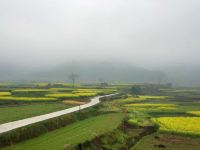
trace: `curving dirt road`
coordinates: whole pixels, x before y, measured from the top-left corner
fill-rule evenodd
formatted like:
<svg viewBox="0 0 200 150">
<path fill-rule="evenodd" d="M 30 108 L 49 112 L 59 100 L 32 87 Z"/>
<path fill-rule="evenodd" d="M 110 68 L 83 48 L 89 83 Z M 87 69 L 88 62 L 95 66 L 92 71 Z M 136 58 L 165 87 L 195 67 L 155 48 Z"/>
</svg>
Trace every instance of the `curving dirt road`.
<svg viewBox="0 0 200 150">
<path fill-rule="evenodd" d="M 63 115 L 78 111 L 86 108 L 91 107 L 99 103 L 100 103 L 100 98 L 110 96 L 117 95 L 115 94 L 111 94 L 109 95 L 99 96 L 92 98 L 90 102 L 86 104 L 70 108 L 64 110 L 58 111 L 51 113 L 43 115 L 33 117 L 16 121 L 11 122 L 3 124 L 0 125 L 0 133 L 2 133 L 16 129 L 22 127 L 32 124 L 49 119 L 57 117 Z"/>
</svg>

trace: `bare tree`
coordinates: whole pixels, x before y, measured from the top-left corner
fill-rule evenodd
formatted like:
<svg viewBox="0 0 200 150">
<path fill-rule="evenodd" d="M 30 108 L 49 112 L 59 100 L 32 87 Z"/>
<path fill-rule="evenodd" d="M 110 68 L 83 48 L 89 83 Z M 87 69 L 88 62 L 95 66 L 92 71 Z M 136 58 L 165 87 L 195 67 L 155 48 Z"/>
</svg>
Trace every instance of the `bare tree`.
<svg viewBox="0 0 200 150">
<path fill-rule="evenodd" d="M 157 74 L 155 76 L 155 81 L 158 82 L 156 83 L 160 85 L 162 83 L 166 80 L 166 76 L 163 72 L 157 71 Z"/>
<path fill-rule="evenodd" d="M 71 73 L 69 76 L 69 78 L 72 82 L 74 88 L 75 86 L 76 81 L 79 77 L 80 76 L 74 73 Z"/>
</svg>

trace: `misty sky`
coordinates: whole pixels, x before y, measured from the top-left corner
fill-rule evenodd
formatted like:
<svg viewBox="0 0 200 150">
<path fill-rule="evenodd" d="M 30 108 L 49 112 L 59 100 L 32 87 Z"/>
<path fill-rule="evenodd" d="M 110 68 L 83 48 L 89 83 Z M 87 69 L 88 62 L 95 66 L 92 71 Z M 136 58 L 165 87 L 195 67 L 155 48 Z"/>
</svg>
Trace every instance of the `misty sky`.
<svg viewBox="0 0 200 150">
<path fill-rule="evenodd" d="M 180 64 L 185 64 L 200 65 L 200 0 L 0 0 L 0 63 L 12 63 L 36 66 L 57 64 L 74 60 L 85 60 L 89 61 L 94 60 L 101 61 L 110 60 L 130 62 L 135 65 L 149 67 L 156 67 L 165 65 Z"/>
</svg>

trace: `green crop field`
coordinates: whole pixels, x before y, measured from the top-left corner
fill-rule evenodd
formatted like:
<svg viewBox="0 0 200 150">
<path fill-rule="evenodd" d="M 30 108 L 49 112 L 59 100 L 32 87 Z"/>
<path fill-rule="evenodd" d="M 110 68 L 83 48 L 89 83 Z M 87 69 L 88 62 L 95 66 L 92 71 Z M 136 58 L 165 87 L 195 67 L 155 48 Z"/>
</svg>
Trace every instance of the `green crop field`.
<svg viewBox="0 0 200 150">
<path fill-rule="evenodd" d="M 24 105 L 20 105 L 8 106 L 0 107 L 0 124 L 3 123 L 4 123 L 17 120 L 26 118 L 35 116 L 52 112 L 68 108 L 71 106 L 60 103 L 43 103 L 37 104 L 37 103 L 35 104 Z"/>
<path fill-rule="evenodd" d="M 93 138 L 97 136 L 113 130 L 117 128 L 120 124 L 123 118 L 123 114 L 115 113 L 117 114 L 108 114 L 90 118 L 82 121 L 77 122 L 60 129 L 51 132 L 34 139 L 28 140 L 19 144 L 3 149 L 6 150 L 26 150 L 24 149 L 33 150 L 37 150 L 41 149 L 48 150 L 62 150 L 66 148 L 68 144 L 75 144 L 83 142 L 87 140 L 91 140 Z"/>
</svg>

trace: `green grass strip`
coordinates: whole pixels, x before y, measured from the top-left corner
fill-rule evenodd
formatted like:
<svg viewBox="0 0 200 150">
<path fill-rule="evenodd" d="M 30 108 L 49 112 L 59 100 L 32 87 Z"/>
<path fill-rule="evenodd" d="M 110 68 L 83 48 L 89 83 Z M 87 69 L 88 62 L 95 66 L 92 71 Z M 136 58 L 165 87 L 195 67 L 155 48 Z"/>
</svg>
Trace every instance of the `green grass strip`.
<svg viewBox="0 0 200 150">
<path fill-rule="evenodd" d="M 113 114 L 107 114 L 94 117 L 81 121 L 72 124 L 60 129 L 51 132 L 47 134 L 41 136 L 18 144 L 11 147 L 5 148 L 5 150 L 20 150 L 24 149 L 33 150 L 40 150 L 38 149 L 47 150 L 63 150 L 66 145 L 69 144 L 75 144 L 83 142 L 87 140 L 90 140 L 94 138 L 99 135 L 109 132 L 115 129 L 119 126 L 122 121 L 123 117 L 123 114 L 117 113 Z"/>
</svg>

